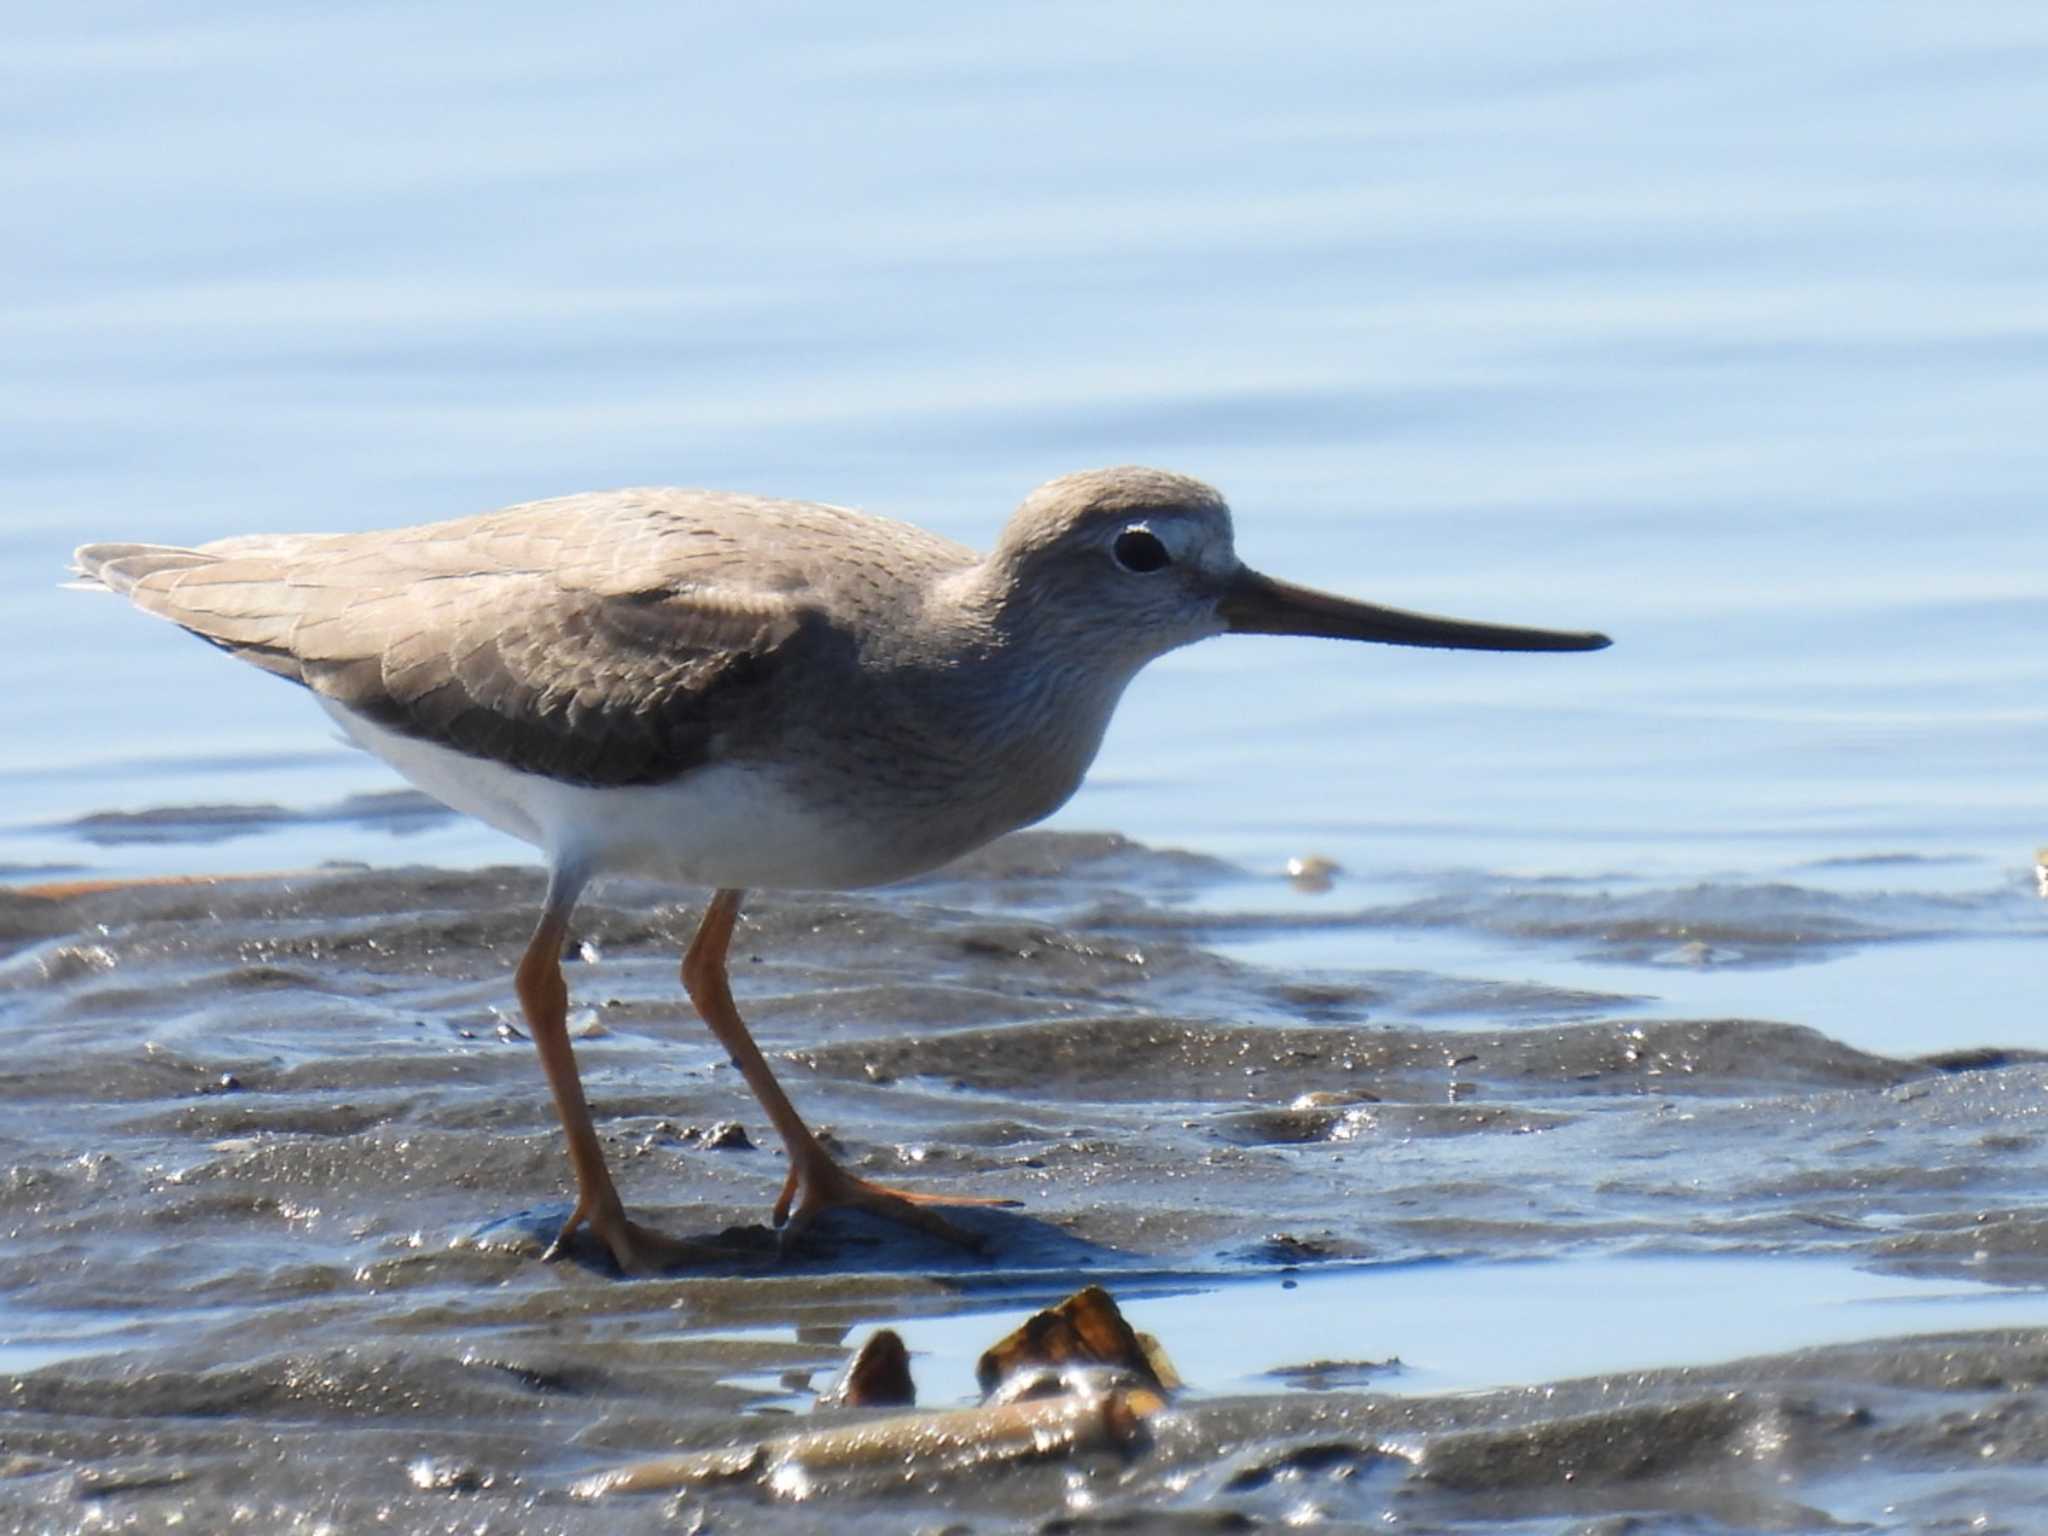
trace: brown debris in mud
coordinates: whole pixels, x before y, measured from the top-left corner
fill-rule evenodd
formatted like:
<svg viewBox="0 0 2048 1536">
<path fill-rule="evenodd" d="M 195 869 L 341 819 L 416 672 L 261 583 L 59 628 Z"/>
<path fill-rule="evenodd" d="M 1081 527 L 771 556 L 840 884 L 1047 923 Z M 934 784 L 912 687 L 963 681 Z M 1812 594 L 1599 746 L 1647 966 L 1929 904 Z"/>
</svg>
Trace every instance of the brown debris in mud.
<svg viewBox="0 0 2048 1536">
<path fill-rule="evenodd" d="M 1132 1330 L 1106 1289 L 1091 1284 L 1053 1308 L 1041 1310 L 983 1354 L 977 1363 L 976 1378 L 984 1395 L 993 1395 L 1006 1383 L 1033 1369 L 1095 1365 L 1127 1372 L 1150 1391 L 1163 1395 L 1182 1385 L 1156 1340 Z"/>
<path fill-rule="evenodd" d="M 803 1497 L 818 1477 L 879 1472 L 913 1481 L 938 1473 L 1090 1452 L 1130 1452 L 1143 1445 L 1143 1421 L 1165 1407 L 1165 1393 L 1179 1382 L 1155 1340 L 1134 1333 L 1105 1289 L 1093 1285 L 1033 1317 L 983 1355 L 978 1372 L 988 1400 L 977 1406 L 871 1419 L 716 1450 L 652 1459 L 584 1478 L 571 1489 L 580 1498 L 748 1481 L 784 1496 Z M 915 1401 L 907 1351 L 895 1331 L 883 1328 L 869 1339 L 836 1387 L 820 1398 L 821 1406 L 865 1406 Z M 1101 1370 L 1060 1370 L 1074 1366 L 1114 1368 L 1116 1375 L 1106 1379 Z"/>
<path fill-rule="evenodd" d="M 820 1404 L 854 1407 L 907 1407 L 916 1404 L 916 1390 L 909 1363 L 909 1351 L 895 1329 L 882 1328 L 869 1337 L 831 1389 L 820 1397 Z"/>
</svg>

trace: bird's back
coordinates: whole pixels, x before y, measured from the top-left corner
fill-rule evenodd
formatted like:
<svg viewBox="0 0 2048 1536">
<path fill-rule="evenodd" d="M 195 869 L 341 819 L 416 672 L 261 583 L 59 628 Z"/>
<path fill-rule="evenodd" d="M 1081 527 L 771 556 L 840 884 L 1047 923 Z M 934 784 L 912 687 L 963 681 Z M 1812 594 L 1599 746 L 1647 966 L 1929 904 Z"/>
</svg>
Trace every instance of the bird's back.
<svg viewBox="0 0 2048 1536">
<path fill-rule="evenodd" d="M 533 503 L 456 521 L 372 533 L 245 537 L 190 548 L 114 543 L 85 545 L 76 556 L 78 572 L 253 664 L 307 686 L 337 706 L 386 728 L 524 771 L 590 786 L 660 782 L 697 766 L 770 723 L 762 702 L 783 662 L 845 619 L 915 601 L 934 578 L 973 562 L 973 552 L 922 530 L 836 507 L 712 492 L 660 489 L 591 494 Z"/>
</svg>

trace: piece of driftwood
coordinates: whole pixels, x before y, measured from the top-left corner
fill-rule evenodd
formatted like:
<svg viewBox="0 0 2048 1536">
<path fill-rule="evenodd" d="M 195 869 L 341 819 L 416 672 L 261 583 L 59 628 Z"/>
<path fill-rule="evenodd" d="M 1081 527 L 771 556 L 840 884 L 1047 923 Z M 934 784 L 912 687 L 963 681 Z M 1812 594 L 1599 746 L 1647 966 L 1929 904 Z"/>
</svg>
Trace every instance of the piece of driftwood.
<svg viewBox="0 0 2048 1536">
<path fill-rule="evenodd" d="M 1134 1448 L 1143 1436 L 1143 1419 L 1165 1403 L 1157 1394 L 1119 1387 L 1096 1395 L 1037 1398 L 941 1411 L 900 1415 L 802 1433 L 732 1448 L 652 1459 L 584 1478 L 571 1489 L 579 1497 L 669 1490 L 740 1481 L 756 1482 L 770 1491 L 800 1497 L 817 1476 L 891 1470 L 907 1475 L 1095 1451 L 1120 1451 Z"/>
</svg>

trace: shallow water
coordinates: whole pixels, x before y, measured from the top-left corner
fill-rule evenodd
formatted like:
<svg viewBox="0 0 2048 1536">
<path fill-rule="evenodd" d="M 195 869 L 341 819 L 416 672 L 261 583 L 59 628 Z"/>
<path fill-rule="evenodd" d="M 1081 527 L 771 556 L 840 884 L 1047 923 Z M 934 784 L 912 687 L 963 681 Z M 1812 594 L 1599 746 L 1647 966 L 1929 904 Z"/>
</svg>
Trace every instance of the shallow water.
<svg viewBox="0 0 2048 1536">
<path fill-rule="evenodd" d="M 905 1333 L 927 1406 L 968 1399 L 971 1357 L 1027 1311 L 1090 1281 L 1110 1286 L 1192 1383 L 1139 1455 L 1045 1467 L 821 1476 L 765 1506 L 745 1490 L 698 1490 L 712 1521 L 819 1530 L 861 1515 L 914 1524 L 949 1509 L 995 1525 L 1152 1508 L 1421 1520 L 1458 1531 L 1634 1511 L 1702 1513 L 1740 1528 L 1871 1507 L 2018 1509 L 1985 1476 L 2038 1463 L 2036 1385 L 2048 1361 L 2048 1267 L 2040 1208 L 2048 1173 L 2048 1056 L 2021 1051 L 1881 1056 L 1789 1022 L 1665 1017 L 1629 997 L 1419 971 L 1305 972 L 1218 954 L 1207 933 L 1306 921 L 1269 908 L 1278 880 L 1113 839 L 1038 834 L 891 894 L 757 902 L 735 946 L 740 1002 L 804 1108 L 861 1171 L 923 1187 L 1012 1195 L 1020 1208 L 965 1213 L 988 1242 L 981 1256 L 849 1217 L 826 1222 L 781 1264 L 761 1221 L 782 1157 L 718 1134 L 733 1117 L 765 1136 L 735 1075 L 686 1011 L 674 970 L 692 915 L 655 889 L 619 883 L 582 912 L 570 976 L 586 1081 L 628 1204 L 665 1230 L 725 1243 L 733 1261 L 662 1279 L 622 1282 L 593 1248 L 551 1267 L 535 1258 L 564 1211 L 558 1133 L 504 989 L 539 890 L 531 872 L 352 872 L 0 899 L 11 1057 L 0 1207 L 0 1373 L 8 1373 L 9 1500 L 53 1528 L 89 1523 L 110 1499 L 130 1518 L 317 1520 L 660 1529 L 674 1499 L 571 1500 L 578 1477 L 651 1455 L 779 1432 L 877 1325 Z M 1898 903 L 1878 903 L 1858 933 L 1870 948 L 1924 944 Z M 1683 920 L 1647 917 L 1602 932 L 1676 941 Z M 1566 952 L 1589 935 L 1556 917 L 1528 946 Z"/>
<path fill-rule="evenodd" d="M 980 1333 L 1099 1275 L 1200 1379 L 1146 1458 L 901 1489 L 843 1486 L 791 1508 L 711 1500 L 712 1525 L 1105 1522 L 1149 1508 L 1469 1531 L 1606 1530 L 1632 1513 L 1719 1529 L 2038 1527 L 2045 1031 L 2036 1006 L 2048 659 L 2043 649 L 2039 81 L 2048 26 L 2038 6 L 1085 8 L 730 11 L 359 8 L 316 18 L 227 3 L 199 13 L 78 5 L 19 17 L 1 66 L 0 184 L 23 232 L 0 249 L 0 625 L 11 730 L 0 742 L 0 881 L 343 869 L 327 876 L 0 902 L 0 1229 L 0 1509 L 34 1530 L 112 1522 L 612 1530 L 674 1526 L 665 1500 L 591 1511 L 562 1492 L 591 1468 L 771 1422 L 879 1321 L 904 1327 L 943 1402 Z M 412 523 L 561 491 L 650 482 L 727 486 L 872 506 L 984 545 L 1022 492 L 1055 472 L 1119 459 L 1166 463 L 1222 485 L 1253 564 L 1386 602 L 1615 634 L 1600 656 L 1467 656 L 1244 640 L 1171 656 L 1137 683 L 1063 829 L 1115 828 L 1150 847 L 1031 841 L 896 893 L 757 906 L 741 999 L 810 1108 L 892 1176 L 1019 1193 L 984 1264 L 848 1223 L 787 1270 L 636 1284 L 531 1258 L 563 1179 L 530 1048 L 498 1033 L 537 885 L 519 848 L 427 805 L 333 740 L 311 701 L 117 606 L 55 587 L 75 542 Z M 675 992 L 692 892 L 600 891 L 576 990 L 609 1032 L 580 1046 L 633 1199 L 688 1232 L 758 1222 L 780 1157 L 702 1145 L 724 1120 L 767 1134 Z M 1271 1379 L 1312 1301 L 1407 1373 Z M 1619 1453 L 1648 1424 L 1673 1450 L 1648 1470 Z M 1326 888 L 1283 876 L 1309 855 L 1338 865 Z"/>
<path fill-rule="evenodd" d="M 1141 1280 L 1121 1287 L 1121 1310 L 1135 1327 L 1174 1344 L 1171 1363 L 1203 1397 L 1362 1387 L 1406 1397 L 1485 1392 L 1568 1379 L 1691 1366 L 1946 1327 L 2037 1327 L 2043 1322 L 2043 1289 L 1884 1273 L 1831 1259 L 1615 1256 L 1518 1264 L 1422 1260 L 1398 1264 L 1310 1266 L 1267 1275 Z M 977 1400 L 976 1361 L 994 1338 L 1023 1322 L 1030 1309 L 1014 1307 L 907 1320 L 897 1329 L 910 1347 L 922 1401 L 937 1404 Z M 784 1374 L 758 1379 L 762 1401 L 807 1411 L 813 1400 Z M 784 1336 L 796 1344 L 795 1330 L 754 1330 L 725 1335 L 736 1339 Z"/>
</svg>

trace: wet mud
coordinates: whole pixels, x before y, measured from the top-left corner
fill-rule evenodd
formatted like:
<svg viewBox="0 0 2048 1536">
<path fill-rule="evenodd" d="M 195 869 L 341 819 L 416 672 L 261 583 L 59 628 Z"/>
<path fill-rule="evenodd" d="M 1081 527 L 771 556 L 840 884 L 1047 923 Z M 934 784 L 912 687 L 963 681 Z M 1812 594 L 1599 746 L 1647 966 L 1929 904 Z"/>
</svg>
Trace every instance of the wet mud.
<svg viewBox="0 0 2048 1536">
<path fill-rule="evenodd" d="M 669 889 L 614 883 L 583 907 L 566 969 L 583 1074 L 628 1208 L 669 1233 L 722 1241 L 729 1264 L 622 1280 L 594 1244 L 539 1262 L 567 1204 L 560 1136 L 509 988 L 541 888 L 530 872 L 355 871 L 49 893 L 0 890 L 0 1231 L 0 1528 L 504 1531 L 829 1530 L 1223 1530 L 1321 1522 L 1431 1531 L 1935 1529 L 2028 1530 L 2048 1525 L 2048 1328 L 1977 1328 L 1935 1309 L 1925 1330 L 1727 1361 L 1448 1393 L 1406 1390 L 1398 1365 L 1330 1358 L 1315 1336 L 1244 1306 L 1244 1354 L 1263 1388 L 1194 1380 L 1134 1436 L 1033 1458 L 848 1465 L 651 1495 L 578 1496 L 584 1479 L 635 1460 L 732 1447 L 880 1411 L 823 1401 L 875 1329 L 964 1312 L 1037 1308 L 1092 1283 L 1122 1299 L 1354 1269 L 1367 1306 L 1375 1267 L 1634 1254 L 1826 1258 L 1883 1273 L 2030 1288 L 2048 1280 L 2048 1061 L 1987 1041 L 1907 1060 L 1860 1051 L 1792 1021 L 1648 1016 L 1629 992 L 1403 967 L 1402 934 L 1432 924 L 1652 955 L 1692 942 L 1769 955 L 1849 943 L 1922 942 L 1945 921 L 1938 902 L 1727 886 L 1622 898 L 1585 890 L 1455 892 L 1323 919 L 1358 931 L 1358 966 L 1305 974 L 1219 954 L 1233 937 L 1306 918 L 1256 911 L 1243 870 L 1101 837 L 1014 838 L 941 876 L 877 896 L 756 899 L 734 944 L 735 994 L 798 1104 L 857 1170 L 913 1187 L 1010 1196 L 1022 1205 L 961 1214 L 987 1241 L 978 1256 L 855 1216 L 831 1215 L 785 1255 L 762 1223 L 783 1175 L 775 1139 L 683 1000 L 676 967 L 696 914 Z M 1589 1327 L 1531 1311 L 1529 1329 Z"/>
</svg>

